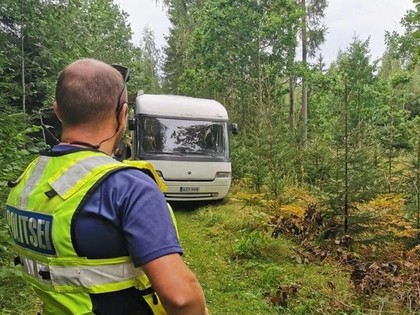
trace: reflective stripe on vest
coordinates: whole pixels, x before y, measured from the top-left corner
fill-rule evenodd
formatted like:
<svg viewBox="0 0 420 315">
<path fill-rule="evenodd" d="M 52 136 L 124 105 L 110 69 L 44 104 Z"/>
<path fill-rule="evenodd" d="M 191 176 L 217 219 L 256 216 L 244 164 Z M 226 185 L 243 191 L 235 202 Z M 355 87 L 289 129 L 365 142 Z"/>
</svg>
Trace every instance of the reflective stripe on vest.
<svg viewBox="0 0 420 315">
<path fill-rule="evenodd" d="M 19 200 L 18 208 L 26 208 L 28 203 L 28 197 L 33 189 L 35 188 L 38 181 L 41 177 L 48 162 L 49 158 L 45 156 L 40 156 L 37 160 L 33 170 L 27 182 Z"/>
<path fill-rule="evenodd" d="M 83 160 L 78 163 L 73 165 L 55 181 L 50 183 L 51 187 L 62 197 L 65 195 L 81 181 L 84 177 L 88 175 L 96 168 L 110 163 L 110 160 L 115 163 L 115 160 L 109 157 L 105 156 L 93 156 Z"/>
<path fill-rule="evenodd" d="M 69 287 L 79 287 L 87 289 L 100 285 L 106 285 L 124 281 L 130 279 L 140 277 L 144 275 L 144 273 L 141 268 L 135 268 L 131 261 L 120 263 L 106 265 L 90 266 L 59 266 L 49 265 L 27 257 L 20 257 L 24 272 L 44 284 L 53 286 L 58 291 L 62 291 L 71 292 L 79 289 L 74 290 Z"/>
</svg>

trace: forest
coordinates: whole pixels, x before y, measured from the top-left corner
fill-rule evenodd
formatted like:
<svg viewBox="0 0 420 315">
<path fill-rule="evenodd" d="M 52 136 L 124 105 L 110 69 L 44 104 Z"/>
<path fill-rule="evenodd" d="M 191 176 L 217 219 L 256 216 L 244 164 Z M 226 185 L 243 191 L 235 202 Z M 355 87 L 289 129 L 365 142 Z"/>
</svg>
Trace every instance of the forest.
<svg viewBox="0 0 420 315">
<path fill-rule="evenodd" d="M 407 11 L 401 21 L 403 33 L 387 32 L 385 36 L 386 50 L 377 61 L 371 57 L 369 39 L 362 40 L 356 36 L 328 66 L 319 51 L 329 27 L 324 22 L 328 0 L 152 0 L 166 9 L 172 26 L 165 47 L 157 47 L 152 29 L 145 28 L 140 43 L 132 42 L 133 33 L 124 11 L 111 0 L 2 0 L 0 4 L 0 146 L 0 198 L 3 209 L 8 191 L 7 182 L 18 177 L 29 161 L 45 146 L 39 121 L 40 111 L 52 107 L 57 76 L 67 64 L 79 58 L 96 58 L 111 64 L 118 63 L 130 68 L 129 95 L 134 96 L 140 89 L 148 93 L 176 94 L 214 99 L 224 104 L 232 121 L 238 124 L 240 133 L 231 139 L 231 155 L 233 172 L 234 198 L 261 205 L 272 215 L 268 227 L 276 238 L 287 234 L 306 244 L 313 257 L 318 256 L 320 239 L 357 251 L 369 261 L 380 261 L 383 265 L 400 261 L 401 274 L 407 286 L 402 290 L 401 299 L 413 313 L 420 309 L 420 0 L 413 0 L 414 9 Z M 8 281 L 17 274 L 10 262 L 11 243 L 4 216 L 4 211 L 0 211 L 0 281 Z M 362 272 L 380 275 L 371 282 L 356 281 L 356 289 L 367 295 L 386 286 L 383 268 L 367 271 L 371 265 L 364 264 Z M 291 206 L 290 190 L 309 197 L 309 201 L 298 206 Z M 323 218 L 323 229 L 315 231 L 308 222 L 315 223 L 317 214 Z"/>
</svg>

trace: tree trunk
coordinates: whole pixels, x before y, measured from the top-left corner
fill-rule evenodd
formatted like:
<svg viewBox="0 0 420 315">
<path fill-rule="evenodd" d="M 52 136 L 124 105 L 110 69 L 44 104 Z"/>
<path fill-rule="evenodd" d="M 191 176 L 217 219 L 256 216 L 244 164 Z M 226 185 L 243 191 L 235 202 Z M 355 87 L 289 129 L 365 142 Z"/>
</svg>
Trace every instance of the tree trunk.
<svg viewBox="0 0 420 315">
<path fill-rule="evenodd" d="M 416 175 L 416 182 L 415 186 L 416 200 L 417 222 L 417 226 L 416 227 L 418 231 L 417 237 L 419 241 L 420 239 L 420 143 L 418 140 L 417 144 L 417 148 Z"/>
<path fill-rule="evenodd" d="M 305 77 L 305 74 L 303 74 L 302 79 L 302 146 L 306 149 L 307 141 L 307 128 L 308 114 L 307 93 L 307 89 Z M 306 13 L 307 15 L 306 8 L 306 0 L 302 0 L 303 15 L 302 18 L 302 62 L 305 70 L 307 63 L 307 24 Z"/>
<path fill-rule="evenodd" d="M 349 178 L 348 169 L 349 159 L 348 161 L 349 155 L 349 143 L 348 122 L 349 118 L 348 97 L 348 90 L 347 79 L 345 79 L 344 103 L 345 109 L 345 120 L 344 125 L 345 131 L 344 135 L 345 145 L 344 168 L 344 181 L 345 185 L 344 190 L 344 234 L 345 232 L 347 235 L 348 229 L 349 204 Z"/>
<path fill-rule="evenodd" d="M 22 108 L 24 115 L 26 112 L 26 97 L 25 68 L 25 62 L 24 41 L 24 22 L 23 20 L 24 16 L 23 7 L 24 9 L 23 0 L 21 0 L 21 23 L 20 27 L 21 43 L 21 74 L 22 94 Z"/>
<path fill-rule="evenodd" d="M 294 138 L 295 132 L 295 79 L 293 75 L 290 75 L 289 78 L 289 115 L 290 133 L 292 137 L 293 138 Z"/>
</svg>

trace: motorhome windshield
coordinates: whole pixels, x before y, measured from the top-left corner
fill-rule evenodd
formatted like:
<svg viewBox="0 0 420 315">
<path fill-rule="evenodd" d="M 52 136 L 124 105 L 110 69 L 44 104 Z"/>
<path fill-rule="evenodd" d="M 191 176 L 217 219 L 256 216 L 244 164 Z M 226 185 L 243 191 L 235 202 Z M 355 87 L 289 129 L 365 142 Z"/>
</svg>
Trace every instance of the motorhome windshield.
<svg viewBox="0 0 420 315">
<path fill-rule="evenodd" d="M 151 117 L 140 117 L 138 126 L 140 136 L 138 140 L 138 147 L 140 155 L 161 155 L 186 156 L 201 156 L 227 159 L 229 156 L 228 147 L 227 122 L 223 121 L 188 120 Z"/>
</svg>

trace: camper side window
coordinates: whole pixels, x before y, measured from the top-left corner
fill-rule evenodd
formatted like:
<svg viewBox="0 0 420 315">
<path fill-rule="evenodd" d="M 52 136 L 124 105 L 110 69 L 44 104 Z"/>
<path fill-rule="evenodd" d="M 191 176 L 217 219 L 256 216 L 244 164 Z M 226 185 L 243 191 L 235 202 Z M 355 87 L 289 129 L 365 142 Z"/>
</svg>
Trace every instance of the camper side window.
<svg viewBox="0 0 420 315">
<path fill-rule="evenodd" d="M 143 134 L 142 141 L 141 146 L 142 144 L 142 151 L 148 153 L 148 152 L 152 152 L 159 151 L 161 147 L 161 144 L 159 147 L 159 140 L 161 132 L 161 125 L 158 119 L 150 117 L 145 117 L 143 120 Z"/>
</svg>

